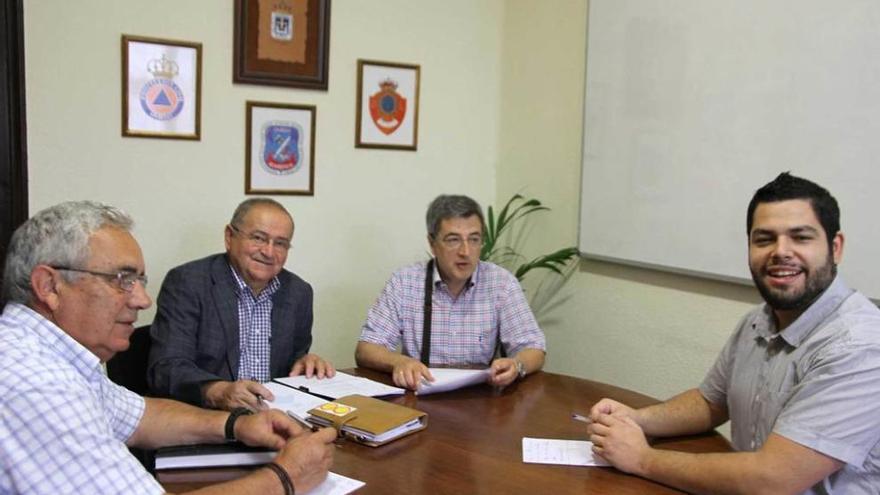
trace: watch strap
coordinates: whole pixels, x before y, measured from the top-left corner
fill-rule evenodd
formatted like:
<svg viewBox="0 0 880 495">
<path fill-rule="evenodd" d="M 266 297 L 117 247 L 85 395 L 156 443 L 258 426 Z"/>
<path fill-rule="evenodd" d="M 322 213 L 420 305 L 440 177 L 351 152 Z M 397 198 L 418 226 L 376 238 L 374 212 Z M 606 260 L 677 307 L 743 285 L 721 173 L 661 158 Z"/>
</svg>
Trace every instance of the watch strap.
<svg viewBox="0 0 880 495">
<path fill-rule="evenodd" d="M 233 409 L 230 414 L 226 421 L 224 431 L 226 440 L 231 442 L 236 441 L 234 431 L 234 427 L 235 423 L 240 416 L 254 414 L 251 410 L 243 407 L 239 407 Z"/>
</svg>

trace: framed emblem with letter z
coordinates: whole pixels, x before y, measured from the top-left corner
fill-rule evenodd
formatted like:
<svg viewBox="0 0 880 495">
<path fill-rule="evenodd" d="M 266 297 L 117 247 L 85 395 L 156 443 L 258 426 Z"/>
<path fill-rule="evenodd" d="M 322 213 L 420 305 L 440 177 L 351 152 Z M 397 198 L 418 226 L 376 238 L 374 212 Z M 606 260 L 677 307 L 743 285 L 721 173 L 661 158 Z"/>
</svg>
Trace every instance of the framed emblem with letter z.
<svg viewBox="0 0 880 495">
<path fill-rule="evenodd" d="M 299 105 L 246 101 L 246 121 L 245 194 L 301 195 L 314 196 L 314 159 L 316 107 L 311 105 Z"/>
</svg>

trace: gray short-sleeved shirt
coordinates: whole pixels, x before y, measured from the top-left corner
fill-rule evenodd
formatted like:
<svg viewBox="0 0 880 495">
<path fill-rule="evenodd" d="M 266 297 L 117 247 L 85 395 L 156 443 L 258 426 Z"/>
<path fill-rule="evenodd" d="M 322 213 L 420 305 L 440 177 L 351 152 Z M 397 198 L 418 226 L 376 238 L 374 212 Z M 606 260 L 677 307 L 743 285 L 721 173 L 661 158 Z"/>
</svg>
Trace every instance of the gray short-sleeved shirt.
<svg viewBox="0 0 880 495">
<path fill-rule="evenodd" d="M 876 494 L 880 488 L 880 348 L 880 310 L 864 296 L 846 287 L 839 277 L 789 328 L 777 333 L 771 309 L 764 304 L 747 314 L 729 340 L 701 385 L 700 392 L 709 402 L 727 405 L 734 449 L 744 451 L 759 450 L 771 432 L 846 463 L 841 469 L 811 488 L 807 493 Z"/>
</svg>

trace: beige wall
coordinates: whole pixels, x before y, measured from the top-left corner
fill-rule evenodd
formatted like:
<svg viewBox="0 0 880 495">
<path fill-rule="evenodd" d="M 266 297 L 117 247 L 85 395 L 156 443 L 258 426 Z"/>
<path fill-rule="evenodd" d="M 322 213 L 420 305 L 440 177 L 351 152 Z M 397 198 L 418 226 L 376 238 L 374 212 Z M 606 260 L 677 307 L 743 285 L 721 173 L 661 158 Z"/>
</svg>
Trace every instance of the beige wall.
<svg viewBox="0 0 880 495">
<path fill-rule="evenodd" d="M 432 196 L 448 190 L 471 194 L 484 204 L 520 191 L 539 198 L 554 209 L 534 226 L 526 252 L 534 254 L 577 242 L 586 11 L 586 0 L 495 0 L 434 2 L 426 0 L 334 1 L 332 16 L 330 87 L 326 92 L 231 84 L 232 3 L 213 0 L 168 1 L 28 0 L 25 6 L 31 211 L 65 199 L 90 198 L 117 204 L 135 215 L 155 296 L 166 270 L 180 263 L 222 249 L 222 228 L 235 204 L 243 198 L 244 100 L 317 104 L 316 194 L 314 198 L 278 197 L 295 215 L 298 227 L 288 267 L 312 282 L 316 290 L 315 350 L 343 366 L 353 365 L 352 348 L 365 313 L 394 267 L 425 256 L 423 209 Z M 616 384 L 661 397 L 698 383 L 741 313 L 758 299 L 750 288 L 595 262 L 583 262 L 561 294 L 561 304 L 540 318 L 549 339 L 548 369 Z M 120 137 L 120 35 L 124 33 L 203 42 L 204 48 L 202 141 L 186 142 Z M 356 62 L 361 57 L 421 64 L 422 89 L 418 153 L 353 149 Z M 154 317 L 151 309 L 139 320 L 145 324 Z"/>
<path fill-rule="evenodd" d="M 366 312 L 395 267 L 424 257 L 427 251 L 423 214 L 429 200 L 441 192 L 462 191 L 485 203 L 494 200 L 498 131 L 501 2 L 384 0 L 380 3 L 352 0 L 333 1 L 331 24 L 329 91 L 311 91 L 231 84 L 233 2 L 212 0 L 107 1 L 103 0 L 28 0 L 25 4 L 27 106 L 31 212 L 66 199 L 95 199 L 121 206 L 135 217 L 151 281 L 149 292 L 155 297 L 166 271 L 177 264 L 222 250 L 222 230 L 235 205 L 243 199 L 245 100 L 317 104 L 315 197 L 277 197 L 294 214 L 296 225 L 294 244 L 287 266 L 312 283 L 315 289 L 315 350 L 342 366 L 353 366 L 353 348 Z M 121 33 L 202 42 L 203 48 L 202 140 L 197 142 L 120 137 L 120 37 Z M 354 149 L 355 68 L 358 57 L 421 64 L 422 78 L 418 152 Z M 140 324 L 152 321 L 153 308 L 141 315 Z"/>
</svg>

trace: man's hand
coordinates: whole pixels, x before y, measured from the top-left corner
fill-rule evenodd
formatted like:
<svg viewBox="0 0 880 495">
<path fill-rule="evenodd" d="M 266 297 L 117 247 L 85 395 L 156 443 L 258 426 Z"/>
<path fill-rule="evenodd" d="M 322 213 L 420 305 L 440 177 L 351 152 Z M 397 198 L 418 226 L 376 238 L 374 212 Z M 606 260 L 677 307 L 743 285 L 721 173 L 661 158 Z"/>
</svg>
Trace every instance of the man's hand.
<svg viewBox="0 0 880 495">
<path fill-rule="evenodd" d="M 594 405 L 591 409 L 589 415 L 592 422 L 597 422 L 601 415 L 609 415 L 621 418 L 626 417 L 633 419 L 638 423 L 639 419 L 636 410 L 619 402 L 610 399 L 604 398 Z"/>
<path fill-rule="evenodd" d="M 419 385 L 423 379 L 433 383 L 434 378 L 426 366 L 418 360 L 411 358 L 400 356 L 399 362 L 395 364 L 392 370 L 392 378 L 395 385 L 413 390 L 417 390 Z"/>
<path fill-rule="evenodd" d="M 210 382 L 202 386 L 202 391 L 205 402 L 211 408 L 227 410 L 231 410 L 237 407 L 245 407 L 254 411 L 264 410 L 269 407 L 258 398 L 258 394 L 264 400 L 274 400 L 274 396 L 270 390 L 258 382 L 247 380 L 240 380 L 234 382 L 218 381 Z"/>
<path fill-rule="evenodd" d="M 492 385 L 501 387 L 506 386 L 515 381 L 517 377 L 516 360 L 512 358 L 498 358 L 492 362 L 490 369 L 490 375 L 487 381 Z"/>
<path fill-rule="evenodd" d="M 332 428 L 324 428 L 314 433 L 306 432 L 286 444 L 275 460 L 290 476 L 298 494 L 307 492 L 322 482 L 326 477 L 333 460 L 333 441 L 337 438 L 336 430 Z"/>
<path fill-rule="evenodd" d="M 247 445 L 265 447 L 277 450 L 282 449 L 287 443 L 291 439 L 302 434 L 305 430 L 280 410 L 272 409 L 273 410 L 262 411 L 256 414 L 240 416 L 236 421 L 234 427 L 235 438 Z"/>
<path fill-rule="evenodd" d="M 303 374 L 308 378 L 315 376 L 319 379 L 332 377 L 336 374 L 335 369 L 330 362 L 323 359 L 315 354 L 306 354 L 296 361 L 290 371 L 289 376 L 295 376 Z"/>
<path fill-rule="evenodd" d="M 587 428 L 589 439 L 594 445 L 592 450 L 607 460 L 616 468 L 625 472 L 644 476 L 644 461 L 652 451 L 641 428 L 631 417 L 599 413 Z"/>
</svg>

